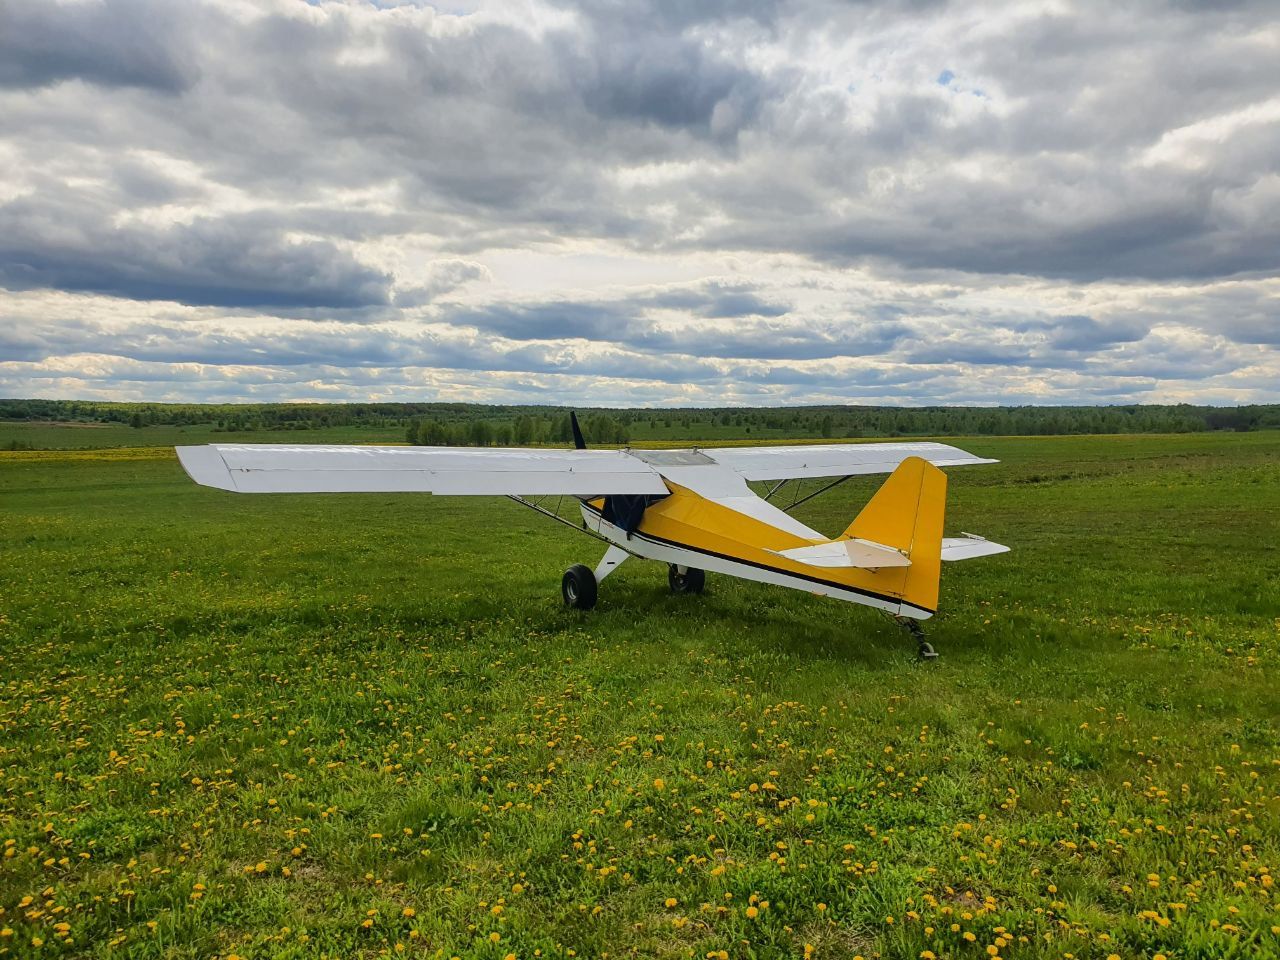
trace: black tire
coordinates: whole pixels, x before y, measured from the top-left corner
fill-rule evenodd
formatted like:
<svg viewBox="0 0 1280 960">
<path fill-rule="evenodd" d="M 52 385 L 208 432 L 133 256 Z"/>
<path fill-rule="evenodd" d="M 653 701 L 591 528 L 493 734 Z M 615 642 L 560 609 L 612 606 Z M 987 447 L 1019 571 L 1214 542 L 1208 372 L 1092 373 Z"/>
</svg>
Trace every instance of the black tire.
<svg viewBox="0 0 1280 960">
<path fill-rule="evenodd" d="M 566 605 L 577 609 L 588 610 L 596 606 L 598 595 L 598 585 L 593 572 L 588 566 L 577 564 L 567 570 L 562 579 L 562 596 Z"/>
<path fill-rule="evenodd" d="M 672 593 L 690 593 L 701 594 L 705 586 L 705 571 L 696 568 L 686 567 L 684 573 L 680 573 L 676 565 L 672 564 L 669 568 L 669 585 Z"/>
</svg>

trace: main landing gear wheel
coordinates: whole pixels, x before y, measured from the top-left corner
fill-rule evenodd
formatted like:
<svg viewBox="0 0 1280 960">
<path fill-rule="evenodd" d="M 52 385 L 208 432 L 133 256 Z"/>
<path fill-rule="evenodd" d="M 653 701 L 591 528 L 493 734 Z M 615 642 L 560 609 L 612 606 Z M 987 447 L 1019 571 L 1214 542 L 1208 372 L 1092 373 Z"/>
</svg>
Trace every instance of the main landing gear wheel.
<svg viewBox="0 0 1280 960">
<path fill-rule="evenodd" d="M 577 564 L 567 570 L 562 579 L 562 595 L 566 606 L 584 610 L 592 609 L 596 604 L 598 596 L 598 585 L 593 571 L 585 565 Z"/>
<path fill-rule="evenodd" d="M 918 644 L 918 655 L 920 659 L 925 661 L 937 659 L 938 655 L 930 643 L 926 641 L 923 629 L 917 620 L 905 617 L 894 617 L 895 621 L 907 631 Z"/>
<path fill-rule="evenodd" d="M 670 564 L 668 578 L 671 591 L 678 594 L 685 593 L 702 593 L 705 586 L 705 571 L 696 568 L 686 567 Z"/>
</svg>

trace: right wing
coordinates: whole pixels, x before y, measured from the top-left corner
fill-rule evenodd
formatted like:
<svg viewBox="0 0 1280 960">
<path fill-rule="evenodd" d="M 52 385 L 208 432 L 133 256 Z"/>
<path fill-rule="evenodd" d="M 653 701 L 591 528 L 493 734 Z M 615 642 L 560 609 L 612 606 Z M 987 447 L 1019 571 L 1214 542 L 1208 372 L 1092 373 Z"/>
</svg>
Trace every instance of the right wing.
<svg viewBox="0 0 1280 960">
<path fill-rule="evenodd" d="M 657 470 L 618 450 L 552 450 L 513 448 L 484 448 L 214 444 L 175 448 L 184 470 L 199 484 L 244 493 L 426 492 L 449 495 L 549 495 L 665 494 L 669 492 Z"/>
<path fill-rule="evenodd" d="M 938 467 L 994 463 L 999 461 L 977 457 L 950 445 L 932 442 L 887 442 L 881 443 L 793 445 L 785 446 L 733 447 L 704 449 L 700 452 L 738 473 L 749 481 L 760 481 L 849 476 L 863 474 L 892 473 L 902 461 L 912 456 L 919 457 Z"/>
</svg>

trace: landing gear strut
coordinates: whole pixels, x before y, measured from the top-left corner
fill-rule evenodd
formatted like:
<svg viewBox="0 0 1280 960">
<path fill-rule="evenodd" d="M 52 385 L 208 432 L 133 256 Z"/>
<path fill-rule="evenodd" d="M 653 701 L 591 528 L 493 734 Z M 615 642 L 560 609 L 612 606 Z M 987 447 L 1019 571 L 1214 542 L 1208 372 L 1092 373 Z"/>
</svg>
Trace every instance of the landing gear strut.
<svg viewBox="0 0 1280 960">
<path fill-rule="evenodd" d="M 926 641 L 924 632 L 918 620 L 894 615 L 893 619 L 916 640 L 918 647 L 918 655 L 920 659 L 925 661 L 937 659 L 938 655 L 931 644 Z"/>
<path fill-rule="evenodd" d="M 583 564 L 576 564 L 567 570 L 562 580 L 562 596 L 567 606 L 585 610 L 591 609 L 597 604 L 599 584 L 630 556 L 627 552 L 612 544 L 594 571 Z"/>
<path fill-rule="evenodd" d="M 702 593 L 705 586 L 705 572 L 701 569 L 670 564 L 668 577 L 670 589 L 674 593 Z"/>
</svg>

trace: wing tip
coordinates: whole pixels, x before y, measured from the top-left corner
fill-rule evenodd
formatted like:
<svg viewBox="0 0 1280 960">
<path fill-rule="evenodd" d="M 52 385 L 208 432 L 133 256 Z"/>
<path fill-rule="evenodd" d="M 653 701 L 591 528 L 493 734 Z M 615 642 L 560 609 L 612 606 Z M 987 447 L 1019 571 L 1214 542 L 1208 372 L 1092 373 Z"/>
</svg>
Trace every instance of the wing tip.
<svg viewBox="0 0 1280 960">
<path fill-rule="evenodd" d="M 179 446 L 174 448 L 180 463 L 187 475 L 198 484 L 234 492 L 238 492 L 229 470 L 217 449 L 211 445 Z"/>
</svg>

